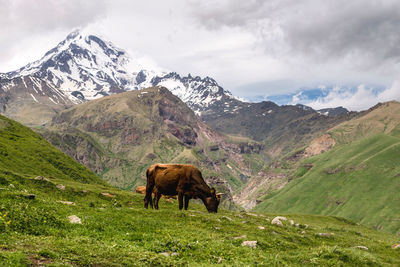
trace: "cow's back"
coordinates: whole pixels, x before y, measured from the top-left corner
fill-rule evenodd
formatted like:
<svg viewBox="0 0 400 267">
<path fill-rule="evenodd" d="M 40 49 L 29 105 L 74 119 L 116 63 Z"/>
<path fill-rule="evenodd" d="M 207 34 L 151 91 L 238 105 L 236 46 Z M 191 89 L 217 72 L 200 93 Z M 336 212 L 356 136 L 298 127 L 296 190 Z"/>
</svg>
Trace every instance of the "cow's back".
<svg viewBox="0 0 400 267">
<path fill-rule="evenodd" d="M 194 182 L 191 181 L 192 177 L 192 173 L 198 169 L 192 165 L 174 164 L 156 164 L 148 168 L 155 173 L 153 175 L 156 189 L 162 194 L 170 195 L 174 195 L 178 194 L 178 189 L 185 189 L 178 187 L 183 187 L 189 185 Z"/>
</svg>

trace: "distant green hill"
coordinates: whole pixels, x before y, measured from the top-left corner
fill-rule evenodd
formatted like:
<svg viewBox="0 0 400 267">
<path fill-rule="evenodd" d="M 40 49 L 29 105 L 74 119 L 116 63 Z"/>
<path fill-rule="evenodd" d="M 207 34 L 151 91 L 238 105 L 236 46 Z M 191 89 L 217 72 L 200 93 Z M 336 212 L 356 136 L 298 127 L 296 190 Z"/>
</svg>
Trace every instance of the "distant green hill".
<svg viewBox="0 0 400 267">
<path fill-rule="evenodd" d="M 262 202 L 254 209 L 258 211 L 305 213 L 341 216 L 387 232 L 400 233 L 400 102 L 389 102 L 377 106 L 364 116 L 343 123 L 335 127 L 328 132 L 335 140 L 337 144 L 331 151 L 307 159 L 300 165 L 309 167 L 297 171 L 299 177 L 293 180 L 281 190 L 265 197 Z"/>
<path fill-rule="evenodd" d="M 84 166 L 78 163 L 73 159 L 66 155 L 46 141 L 43 137 L 17 122 L 0 115 L 0 182 L 2 177 L 12 175 L 24 177 L 45 176 L 50 178 L 54 178 L 68 180 L 73 180 L 85 183 L 90 183 L 105 184 L 97 175 Z"/>
</svg>

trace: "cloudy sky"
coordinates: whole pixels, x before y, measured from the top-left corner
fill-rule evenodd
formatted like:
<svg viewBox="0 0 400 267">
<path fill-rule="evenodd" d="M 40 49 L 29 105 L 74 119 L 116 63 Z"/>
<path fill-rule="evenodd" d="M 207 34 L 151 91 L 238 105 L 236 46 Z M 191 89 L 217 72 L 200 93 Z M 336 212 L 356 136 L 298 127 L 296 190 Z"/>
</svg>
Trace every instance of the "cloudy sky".
<svg viewBox="0 0 400 267">
<path fill-rule="evenodd" d="M 161 1 L 111 0 L 0 0 L 0 72 L 8 72 L 40 58 L 45 52 L 53 47 L 75 29 L 80 28 L 105 37 L 116 45 L 127 50 L 136 57 L 143 57 L 165 69 L 175 71 L 179 73 L 213 77 L 226 89 L 236 95 L 250 99 L 268 99 L 272 96 L 287 94 L 292 96 L 291 103 L 303 102 L 314 107 L 343 106 L 353 110 L 364 109 L 380 101 L 400 98 L 400 0 L 329 0 L 325 1 L 313 0 L 250 0 L 246 1 L 236 0 L 165 0 Z M 298 97 L 302 90 L 318 88 L 332 88 L 321 97 L 310 99 Z M 347 91 L 342 88 L 352 88 Z"/>
</svg>

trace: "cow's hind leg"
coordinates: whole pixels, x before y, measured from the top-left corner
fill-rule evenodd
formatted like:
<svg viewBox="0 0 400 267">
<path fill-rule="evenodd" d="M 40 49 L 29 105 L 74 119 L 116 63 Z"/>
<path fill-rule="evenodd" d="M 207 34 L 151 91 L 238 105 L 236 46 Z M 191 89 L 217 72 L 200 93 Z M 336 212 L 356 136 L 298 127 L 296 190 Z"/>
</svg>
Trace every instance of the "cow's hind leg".
<svg viewBox="0 0 400 267">
<path fill-rule="evenodd" d="M 158 206 L 159 200 L 161 197 L 161 193 L 157 191 L 155 192 L 154 201 L 154 205 L 156 210 L 160 209 L 159 208 Z"/>
<path fill-rule="evenodd" d="M 154 184 L 148 183 L 146 186 L 146 194 L 144 200 L 144 206 L 147 210 L 148 206 L 149 203 L 150 205 L 150 207 L 153 208 L 152 194 L 154 186 Z"/>
<path fill-rule="evenodd" d="M 182 192 L 178 192 L 178 197 L 179 209 L 182 210 L 183 206 L 183 198 L 184 196 Z"/>
</svg>

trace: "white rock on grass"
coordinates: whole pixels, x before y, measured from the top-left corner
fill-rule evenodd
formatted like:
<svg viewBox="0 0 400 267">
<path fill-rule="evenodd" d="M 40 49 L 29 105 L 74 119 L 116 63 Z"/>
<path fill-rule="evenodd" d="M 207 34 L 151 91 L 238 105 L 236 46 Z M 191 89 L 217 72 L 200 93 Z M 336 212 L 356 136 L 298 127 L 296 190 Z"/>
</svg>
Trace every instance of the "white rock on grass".
<svg viewBox="0 0 400 267">
<path fill-rule="evenodd" d="M 287 219 L 287 218 L 282 216 L 278 216 L 274 218 L 271 222 L 271 224 L 276 225 L 283 226 L 283 225 L 282 221 L 286 221 Z"/>
<path fill-rule="evenodd" d="M 35 180 L 44 181 L 51 181 L 49 179 L 44 177 L 45 176 L 38 176 L 34 178 Z"/>
<path fill-rule="evenodd" d="M 61 190 L 65 190 L 66 187 L 64 185 L 60 184 L 59 183 L 56 187 L 56 188 Z"/>
<path fill-rule="evenodd" d="M 245 246 L 249 247 L 254 248 L 257 246 L 257 241 L 243 241 L 241 245 L 242 246 L 244 247 Z"/>
<path fill-rule="evenodd" d="M 82 224 L 81 219 L 75 215 L 72 215 L 68 217 L 70 223 L 75 224 Z"/>
<path fill-rule="evenodd" d="M 368 247 L 364 246 L 356 246 L 355 248 L 361 249 L 364 250 L 368 250 Z"/>
<path fill-rule="evenodd" d="M 325 237 L 331 237 L 332 234 L 328 233 L 317 233 L 318 236 Z"/>
<path fill-rule="evenodd" d="M 166 257 L 175 256 L 176 256 L 179 254 L 175 252 L 170 253 L 168 252 L 161 252 L 163 253 L 159 253 L 159 255 L 162 255 Z"/>
<path fill-rule="evenodd" d="M 70 201 L 56 201 L 59 203 L 67 205 L 71 205 L 75 206 L 75 203 Z"/>
</svg>

